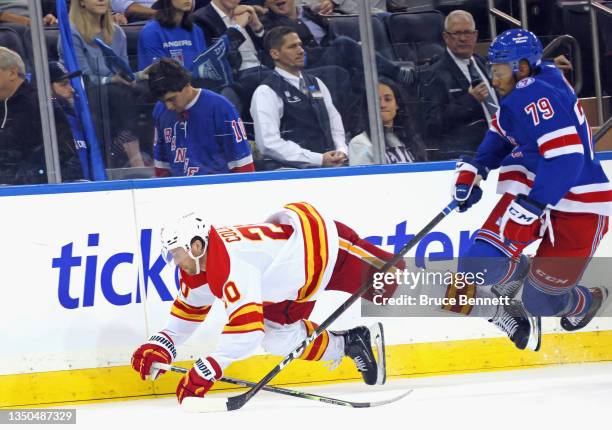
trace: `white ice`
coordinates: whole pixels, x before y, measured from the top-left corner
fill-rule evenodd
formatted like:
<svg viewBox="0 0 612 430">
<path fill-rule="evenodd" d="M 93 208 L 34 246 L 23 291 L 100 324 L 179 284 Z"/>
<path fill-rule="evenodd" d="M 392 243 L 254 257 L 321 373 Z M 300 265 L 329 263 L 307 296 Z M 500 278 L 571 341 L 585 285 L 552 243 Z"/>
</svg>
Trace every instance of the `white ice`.
<svg viewBox="0 0 612 430">
<path fill-rule="evenodd" d="M 239 411 L 207 414 L 186 413 L 178 407 L 174 396 L 170 397 L 71 406 L 77 409 L 77 428 L 117 430 L 129 429 L 206 430 L 236 429 L 289 430 L 417 429 L 472 430 L 582 429 L 611 428 L 612 419 L 609 414 L 612 404 L 612 362 L 558 366 L 510 371 L 478 373 L 390 380 L 385 386 L 372 388 L 360 383 L 301 387 L 305 391 L 348 400 L 365 401 L 392 397 L 407 389 L 415 389 L 409 396 L 391 405 L 366 409 L 353 409 L 261 392 Z M 65 427 L 74 429 L 74 425 Z"/>
</svg>

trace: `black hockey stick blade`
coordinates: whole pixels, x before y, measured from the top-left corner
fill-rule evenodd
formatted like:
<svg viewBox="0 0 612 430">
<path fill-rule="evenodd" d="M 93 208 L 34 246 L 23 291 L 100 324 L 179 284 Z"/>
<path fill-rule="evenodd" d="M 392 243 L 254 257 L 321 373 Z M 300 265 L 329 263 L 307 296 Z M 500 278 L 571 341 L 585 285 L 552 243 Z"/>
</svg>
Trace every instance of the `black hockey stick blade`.
<svg viewBox="0 0 612 430">
<path fill-rule="evenodd" d="M 242 407 L 260 390 L 265 386 L 285 367 L 292 361 L 300 356 L 304 349 L 320 335 L 324 331 L 343 313 L 364 294 L 372 287 L 372 280 L 368 280 L 363 283 L 359 290 L 354 293 L 324 321 L 320 324 L 318 328 L 290 353 L 276 366 L 272 369 L 254 386 L 246 392 L 226 399 L 221 399 L 205 398 L 201 400 L 208 400 L 207 411 L 221 411 L 225 410 L 229 411 L 238 409 Z M 460 205 L 459 204 L 455 199 L 441 211 L 420 231 L 393 256 L 378 272 L 383 274 L 400 261 L 409 250 L 413 247 L 440 222 L 449 214 Z"/>
<path fill-rule="evenodd" d="M 413 391 L 411 389 L 397 396 L 391 398 L 378 401 L 366 402 L 356 402 L 343 400 L 295 390 L 272 386 L 264 386 L 262 390 L 282 395 L 284 395 L 341 406 L 356 408 L 364 408 L 375 407 L 389 404 L 397 401 L 405 397 Z M 226 405 L 227 398 L 202 398 L 188 397 L 183 400 L 181 407 L 190 412 L 203 412 L 222 411 L 227 410 Z M 229 377 L 222 377 L 220 381 L 249 388 L 254 387 L 257 383 Z M 185 374 L 190 369 L 159 363 L 154 363 L 153 367 L 159 369 Z M 207 401 L 212 399 L 212 402 Z"/>
</svg>

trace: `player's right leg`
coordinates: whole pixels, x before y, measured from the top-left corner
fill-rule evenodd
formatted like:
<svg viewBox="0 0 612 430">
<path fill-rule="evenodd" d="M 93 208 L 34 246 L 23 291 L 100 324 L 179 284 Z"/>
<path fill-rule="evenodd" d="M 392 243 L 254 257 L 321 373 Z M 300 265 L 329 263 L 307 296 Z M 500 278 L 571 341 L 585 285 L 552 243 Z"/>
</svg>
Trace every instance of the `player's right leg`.
<svg viewBox="0 0 612 430">
<path fill-rule="evenodd" d="M 484 317 L 505 333 L 518 349 L 538 350 L 540 346 L 541 332 L 541 319 L 531 315 L 520 301 L 513 298 L 517 293 L 529 269 L 529 258 L 520 254 L 523 248 L 504 242 L 499 233 L 499 220 L 514 197 L 506 194 L 500 200 L 477 234 L 474 242 L 463 256 L 459 257 L 458 273 L 481 274 L 479 285 L 468 285 L 458 289 L 452 282 L 447 288 L 446 297 L 454 297 L 459 304 L 461 295 L 472 297 L 505 297 L 504 302 L 498 305 L 460 306 L 444 306 L 446 310 L 467 315 Z"/>
<path fill-rule="evenodd" d="M 371 327 L 359 326 L 345 331 L 324 331 L 304 349 L 298 358 L 309 361 L 334 361 L 333 367 L 337 366 L 345 356 L 351 358 L 367 385 L 382 384 L 386 381 L 386 361 L 384 355 L 384 340 L 382 328 L 382 324 L 378 323 Z M 285 356 L 307 337 L 313 334 L 318 325 L 307 319 L 315 302 L 298 303 L 291 301 L 264 305 L 264 313 L 265 335 L 261 346 L 271 354 Z M 377 350 L 378 356 L 373 351 L 374 346 Z"/>
<path fill-rule="evenodd" d="M 589 288 L 578 285 L 595 251 L 608 228 L 608 218 L 594 214 L 551 211 L 552 224 L 554 228 L 554 244 L 549 233 L 544 237 L 533 260 L 528 276 L 525 280 L 522 293 L 524 302 L 531 314 L 543 316 L 561 316 L 561 326 L 569 332 L 585 327 L 597 313 L 607 298 L 608 292 L 604 286 Z"/>
</svg>

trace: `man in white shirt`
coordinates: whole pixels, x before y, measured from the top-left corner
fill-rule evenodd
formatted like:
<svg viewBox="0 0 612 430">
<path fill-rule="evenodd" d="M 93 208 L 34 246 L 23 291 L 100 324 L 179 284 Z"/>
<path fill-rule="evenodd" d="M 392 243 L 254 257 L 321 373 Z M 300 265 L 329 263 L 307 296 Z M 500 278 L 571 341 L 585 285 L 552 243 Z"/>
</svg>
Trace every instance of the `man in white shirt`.
<svg viewBox="0 0 612 430">
<path fill-rule="evenodd" d="M 317 78 L 303 72 L 304 64 L 304 52 L 300 38 L 293 30 L 287 27 L 277 27 L 267 32 L 265 45 L 275 64 L 274 72 L 258 87 L 253 95 L 250 111 L 254 121 L 255 135 L 257 148 L 264 157 L 272 159 L 282 166 L 303 167 L 333 167 L 342 166 L 347 160 L 347 148 L 342 120 L 332 101 L 329 91 L 323 82 Z"/>
</svg>

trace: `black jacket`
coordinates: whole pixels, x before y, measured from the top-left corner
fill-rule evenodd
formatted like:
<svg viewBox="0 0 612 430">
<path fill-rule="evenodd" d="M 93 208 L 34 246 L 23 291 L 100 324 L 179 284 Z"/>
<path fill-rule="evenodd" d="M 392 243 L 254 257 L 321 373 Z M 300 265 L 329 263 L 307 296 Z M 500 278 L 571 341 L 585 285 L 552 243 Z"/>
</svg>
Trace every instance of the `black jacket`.
<svg viewBox="0 0 612 430">
<path fill-rule="evenodd" d="M 440 160 L 456 158 L 463 154 L 473 154 L 482 140 L 488 128 L 487 121 L 482 106 L 468 91 L 471 84 L 447 51 L 438 62 L 431 66 L 429 70 L 421 79 L 420 90 L 422 105 L 424 128 L 428 148 L 435 148 L 439 150 L 430 152 L 431 158 Z M 484 60 L 481 56 L 474 55 L 477 65 L 482 71 L 486 70 Z"/>
<path fill-rule="evenodd" d="M 54 110 L 55 124 L 59 157 L 62 182 L 70 182 L 84 180 L 84 175 L 80 160 L 77 152 L 75 140 L 67 115 L 76 116 L 74 109 L 66 100 L 53 98 L 52 102 Z M 41 142 L 32 152 L 28 160 L 30 165 L 39 165 L 43 167 L 35 171 L 31 169 L 22 169 L 18 175 L 19 179 L 24 182 L 29 183 L 40 181 L 47 178 L 44 144 Z"/>
<path fill-rule="evenodd" d="M 286 16 L 277 14 L 270 9 L 261 19 L 262 23 L 267 31 L 275 27 L 283 26 L 288 27 L 295 31 L 299 36 L 307 55 L 307 64 L 311 66 L 316 64 L 326 50 L 322 47 L 328 46 L 333 38 L 329 28 L 329 24 L 327 18 L 313 12 L 307 7 L 303 7 L 303 16 L 314 22 L 326 31 L 325 37 L 318 43 L 308 27 L 303 21 L 299 19 L 295 21 Z M 270 59 L 266 58 L 270 65 L 273 63 Z"/>
<path fill-rule="evenodd" d="M 321 27 L 327 32 L 326 36 L 322 39 L 319 45 L 310 30 L 302 20 L 298 19 L 295 21 L 286 16 L 277 14 L 270 9 L 261 19 L 262 23 L 267 31 L 275 27 L 283 26 L 288 27 L 295 31 L 301 39 L 304 48 L 317 48 L 320 46 L 327 46 L 332 38 L 329 29 L 329 24 L 327 18 L 313 12 L 307 7 L 303 7 L 303 16 L 314 22 Z"/>
<path fill-rule="evenodd" d="M 18 174 L 23 171 L 32 172 L 38 172 L 45 167 L 39 163 L 30 161 L 34 149 L 42 143 L 42 136 L 37 94 L 33 86 L 25 80 L 12 97 L 4 101 L 0 101 L 0 184 L 46 183 L 46 176 L 39 174 L 27 175 L 29 179 L 25 179 Z"/>
<path fill-rule="evenodd" d="M 230 52 L 228 58 L 234 72 L 237 73 L 242 62 L 242 58 L 238 48 L 246 39 L 240 31 L 234 28 L 227 28 L 222 19 L 210 3 L 206 6 L 193 12 L 193 18 L 195 23 L 200 26 L 204 34 L 207 46 L 211 46 L 218 39 L 226 33 L 230 41 Z M 248 26 L 246 30 L 260 55 L 263 50 L 263 36 L 257 36 Z"/>
</svg>

